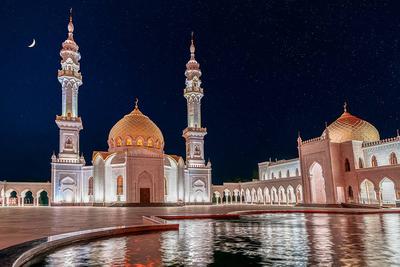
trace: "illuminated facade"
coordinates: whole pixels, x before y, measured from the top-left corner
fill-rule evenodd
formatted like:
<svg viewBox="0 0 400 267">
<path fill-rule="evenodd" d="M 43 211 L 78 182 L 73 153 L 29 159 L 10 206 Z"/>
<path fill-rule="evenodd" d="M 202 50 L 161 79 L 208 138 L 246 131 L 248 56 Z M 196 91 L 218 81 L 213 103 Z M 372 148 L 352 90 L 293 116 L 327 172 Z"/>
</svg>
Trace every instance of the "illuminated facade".
<svg viewBox="0 0 400 267">
<path fill-rule="evenodd" d="M 56 122 L 60 129 L 60 147 L 58 155 L 52 155 L 51 171 L 53 203 L 139 203 L 143 204 L 158 203 L 210 203 L 211 173 L 211 165 L 204 162 L 204 138 L 207 129 L 201 127 L 201 111 L 200 102 L 203 95 L 203 89 L 201 85 L 199 65 L 195 59 L 195 49 L 192 36 L 190 51 L 190 59 L 186 66 L 186 87 L 184 91 L 184 96 L 187 100 L 188 126 L 182 133 L 186 141 L 186 161 L 180 156 L 164 154 L 164 139 L 162 133 L 155 123 L 140 111 L 137 99 L 134 110 L 126 115 L 114 125 L 109 134 L 108 141 L 109 151 L 94 151 L 92 157 L 93 166 L 87 166 L 83 157 L 79 151 L 79 133 L 82 128 L 82 121 L 78 114 L 78 91 L 82 81 L 79 64 L 80 56 L 77 45 L 74 40 L 73 35 L 74 28 L 71 15 L 68 27 L 68 38 L 63 44 L 60 54 L 62 58 L 58 78 L 62 86 L 62 115 L 56 117 Z"/>
<path fill-rule="evenodd" d="M 360 203 L 365 204 L 378 204 L 382 205 L 393 204 L 400 199 L 400 166 L 397 161 L 400 154 L 400 137 L 398 132 L 396 137 L 381 140 L 378 130 L 371 124 L 349 113 L 345 104 L 343 114 L 335 121 L 325 128 L 321 136 L 304 142 L 299 135 L 297 142 L 299 157 L 291 160 L 270 161 L 259 163 L 259 180 L 245 183 L 224 183 L 224 185 L 213 186 L 214 201 L 221 203 L 252 203 L 275 204 L 293 204 L 297 203 L 314 204 Z"/>
</svg>

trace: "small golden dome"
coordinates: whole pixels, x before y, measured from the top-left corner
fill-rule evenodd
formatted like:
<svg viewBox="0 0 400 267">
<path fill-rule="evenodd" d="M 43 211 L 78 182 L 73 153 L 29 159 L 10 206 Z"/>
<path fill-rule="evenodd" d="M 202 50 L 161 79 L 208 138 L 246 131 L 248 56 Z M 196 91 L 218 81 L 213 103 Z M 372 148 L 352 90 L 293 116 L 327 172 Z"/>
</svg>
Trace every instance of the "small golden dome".
<svg viewBox="0 0 400 267">
<path fill-rule="evenodd" d="M 110 148 L 118 147 L 141 146 L 159 149 L 163 149 L 164 145 L 164 141 L 162 133 L 155 123 L 142 113 L 139 109 L 136 101 L 135 109 L 130 113 L 126 115 L 114 125 L 110 131 L 108 139 L 108 143 Z"/>
<path fill-rule="evenodd" d="M 345 103 L 344 109 L 344 113 L 335 121 L 327 127 L 329 132 L 329 136 L 331 141 L 335 142 L 340 143 L 353 140 L 370 142 L 371 141 L 380 141 L 380 136 L 378 130 L 374 126 L 368 122 L 357 117 L 351 114 L 347 110 L 347 106 Z M 325 136 L 325 130 L 323 134 Z"/>
</svg>

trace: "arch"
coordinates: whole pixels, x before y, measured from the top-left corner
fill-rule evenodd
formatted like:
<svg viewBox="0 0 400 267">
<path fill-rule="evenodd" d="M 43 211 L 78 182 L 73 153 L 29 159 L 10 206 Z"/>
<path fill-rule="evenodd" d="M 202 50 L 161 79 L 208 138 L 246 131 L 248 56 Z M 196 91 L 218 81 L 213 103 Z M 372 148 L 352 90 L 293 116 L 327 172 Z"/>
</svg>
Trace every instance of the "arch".
<svg viewBox="0 0 400 267">
<path fill-rule="evenodd" d="M 144 171 L 138 175 L 138 187 L 137 191 L 138 201 L 142 204 L 148 204 L 152 202 L 153 194 L 152 175 L 146 171 Z"/>
<path fill-rule="evenodd" d="M 20 204 L 18 196 L 18 191 L 14 189 L 8 189 L 5 193 L 5 197 L 9 199 L 8 200 L 6 204 L 9 206 L 16 206 Z"/>
<path fill-rule="evenodd" d="M 374 154 L 371 158 L 371 167 L 378 167 L 378 163 L 375 155 Z"/>
<path fill-rule="evenodd" d="M 251 190 L 251 203 L 257 203 L 257 193 L 255 189 L 253 187 Z"/>
<path fill-rule="evenodd" d="M 395 152 L 393 152 L 390 154 L 390 158 L 389 161 L 390 165 L 397 165 L 398 163 L 397 157 Z"/>
<path fill-rule="evenodd" d="M 252 199 L 251 197 L 250 190 L 247 188 L 245 192 L 245 202 L 247 203 L 251 203 Z"/>
<path fill-rule="evenodd" d="M 394 182 L 390 179 L 386 177 L 382 179 L 379 185 L 380 187 L 380 189 L 382 201 L 385 204 L 392 204 L 396 203 L 396 195 L 395 186 Z"/>
<path fill-rule="evenodd" d="M 311 165 L 311 166 L 309 170 L 310 181 L 311 203 L 322 204 L 326 204 L 326 198 L 325 183 L 325 179 L 323 176 L 323 171 L 322 167 L 319 163 L 315 162 Z"/>
<path fill-rule="evenodd" d="M 119 137 L 117 137 L 116 144 L 117 148 L 118 147 L 122 146 L 122 139 Z"/>
<path fill-rule="evenodd" d="M 240 194 L 240 193 L 239 189 L 234 189 L 233 192 L 234 198 L 234 202 L 237 203 L 241 200 L 239 200 Z"/>
<path fill-rule="evenodd" d="M 271 172 L 271 177 L 270 175 L 271 179 L 272 179 L 276 178 L 274 176 L 274 172 Z"/>
<path fill-rule="evenodd" d="M 278 197 L 277 190 L 275 187 L 272 187 L 271 190 L 271 201 L 274 205 L 274 203 L 278 203 L 279 199 Z"/>
<path fill-rule="evenodd" d="M 296 177 L 299 176 L 299 170 L 300 169 L 296 168 L 295 173 L 296 173 Z"/>
<path fill-rule="evenodd" d="M 263 193 L 261 188 L 258 188 L 257 191 L 257 198 L 258 202 L 257 200 L 258 203 L 262 203 L 264 202 L 264 198 Z"/>
<path fill-rule="evenodd" d="M 224 189 L 223 193 L 224 191 L 225 203 L 225 204 L 229 204 L 230 203 L 232 199 L 231 198 L 231 191 L 228 189 Z"/>
<path fill-rule="evenodd" d="M 75 198 L 75 180 L 68 176 L 66 177 L 64 177 L 61 181 L 61 200 L 64 202 L 70 202 L 68 203 L 74 202 Z"/>
<path fill-rule="evenodd" d="M 48 206 L 49 204 L 49 199 L 48 192 L 42 189 L 43 190 L 41 190 L 37 193 L 38 205 L 41 206 Z"/>
<path fill-rule="evenodd" d="M 123 178 L 120 174 L 117 178 L 117 182 L 116 195 L 119 196 L 123 195 Z"/>
<path fill-rule="evenodd" d="M 132 143 L 132 139 L 129 135 L 126 139 L 126 145 L 128 146 L 132 146 L 133 142 Z"/>
<path fill-rule="evenodd" d="M 193 184 L 194 197 L 194 201 L 197 202 L 204 202 L 206 195 L 205 197 L 206 190 L 206 186 L 205 182 L 200 179 L 197 179 Z"/>
<path fill-rule="evenodd" d="M 270 193 L 269 195 L 269 190 L 266 186 L 264 189 L 264 197 L 265 203 L 269 203 L 271 202 Z"/>
<path fill-rule="evenodd" d="M 289 204 L 296 203 L 296 198 L 295 194 L 294 189 L 290 184 L 287 188 L 286 193 L 287 191 L 287 201 Z"/>
<path fill-rule="evenodd" d="M 88 182 L 88 194 L 89 196 L 93 196 L 94 188 L 94 182 L 93 178 L 94 179 L 93 177 L 89 177 Z"/>
<path fill-rule="evenodd" d="M 286 203 L 287 203 L 286 193 L 284 188 L 282 187 L 284 186 L 280 186 L 278 190 L 279 204 Z"/>
<path fill-rule="evenodd" d="M 348 158 L 346 158 L 345 161 L 344 166 L 345 172 L 350 172 L 351 168 L 350 170 L 350 163 Z"/>
<path fill-rule="evenodd" d="M 360 156 L 359 161 L 358 163 L 359 165 L 360 170 L 362 168 L 364 168 L 364 166 L 362 158 Z"/>
<path fill-rule="evenodd" d="M 213 194 L 213 197 L 212 202 L 215 204 L 219 204 L 220 202 L 220 193 L 217 191 L 216 190 Z"/>
<path fill-rule="evenodd" d="M 286 177 L 289 178 L 290 176 L 290 170 L 288 169 L 286 173 Z"/>
<path fill-rule="evenodd" d="M 74 202 L 74 193 L 72 189 L 70 188 L 66 188 L 62 191 L 62 195 L 63 201 L 71 203 L 72 202 Z"/>
<path fill-rule="evenodd" d="M 302 203 L 303 201 L 303 194 L 302 185 L 299 184 L 296 188 L 296 202 L 298 203 Z"/>
<path fill-rule="evenodd" d="M 282 178 L 282 174 L 281 171 L 279 171 L 278 176 L 280 178 Z"/>
<path fill-rule="evenodd" d="M 143 138 L 142 137 L 138 137 L 136 141 L 136 145 L 139 146 L 143 146 Z"/>
<path fill-rule="evenodd" d="M 370 180 L 366 179 L 360 184 L 360 202 L 366 204 L 372 204 L 377 202 L 376 193 L 374 189 L 374 185 Z"/>
<path fill-rule="evenodd" d="M 147 146 L 149 147 L 153 147 L 154 143 L 153 145 L 153 141 L 152 138 L 149 138 L 147 141 Z"/>
<path fill-rule="evenodd" d="M 27 191 L 24 192 L 24 190 L 21 194 L 22 199 L 23 197 L 22 202 L 25 205 L 33 205 L 34 203 L 34 199 L 33 194 L 31 190 L 27 190 Z"/>
<path fill-rule="evenodd" d="M 353 202 L 354 198 L 354 192 L 352 186 L 348 186 L 348 191 L 347 193 L 349 202 Z"/>
</svg>

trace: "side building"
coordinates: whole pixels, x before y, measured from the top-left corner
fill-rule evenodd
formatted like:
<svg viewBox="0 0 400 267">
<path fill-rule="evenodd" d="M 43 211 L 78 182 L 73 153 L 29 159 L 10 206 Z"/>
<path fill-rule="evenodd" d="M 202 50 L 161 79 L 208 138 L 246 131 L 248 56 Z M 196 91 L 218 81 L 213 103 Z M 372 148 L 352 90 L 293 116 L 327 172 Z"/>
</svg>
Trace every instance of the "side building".
<svg viewBox="0 0 400 267">
<path fill-rule="evenodd" d="M 345 104 L 343 114 L 335 121 L 325 128 L 321 136 L 310 140 L 303 141 L 299 135 L 297 142 L 299 157 L 291 160 L 270 161 L 258 163 L 259 180 L 250 182 L 238 183 L 227 183 L 217 186 L 213 186 L 213 201 L 220 203 L 236 203 L 293 204 L 297 203 L 314 204 L 329 204 L 350 203 L 373 204 L 381 205 L 388 204 L 395 204 L 400 198 L 400 167 L 398 160 L 400 153 L 400 135 L 386 139 L 381 139 L 378 130 L 371 124 L 349 113 Z"/>
</svg>

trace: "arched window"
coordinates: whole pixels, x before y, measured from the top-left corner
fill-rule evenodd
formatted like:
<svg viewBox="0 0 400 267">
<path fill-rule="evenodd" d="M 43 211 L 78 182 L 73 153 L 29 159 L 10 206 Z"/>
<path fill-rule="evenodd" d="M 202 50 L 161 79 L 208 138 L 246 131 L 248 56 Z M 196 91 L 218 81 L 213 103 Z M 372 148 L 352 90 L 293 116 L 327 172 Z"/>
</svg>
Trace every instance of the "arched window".
<svg viewBox="0 0 400 267">
<path fill-rule="evenodd" d="M 142 146 L 143 144 L 143 139 L 142 138 L 138 138 L 136 143 L 138 147 L 139 146 Z"/>
<path fill-rule="evenodd" d="M 353 200 L 354 196 L 353 190 L 351 185 L 350 187 L 349 185 L 348 190 L 348 196 L 350 200 Z"/>
<path fill-rule="evenodd" d="M 282 176 L 281 171 L 279 171 L 278 176 L 280 179 Z"/>
<path fill-rule="evenodd" d="M 362 158 L 359 158 L 359 166 L 360 170 L 362 168 L 364 168 L 363 163 L 363 162 Z"/>
<path fill-rule="evenodd" d="M 287 170 L 287 172 L 286 177 L 289 178 L 290 176 L 290 170 Z"/>
<path fill-rule="evenodd" d="M 123 180 L 122 176 L 118 176 L 117 179 L 117 194 L 118 196 L 123 195 Z"/>
<path fill-rule="evenodd" d="M 371 166 L 373 167 L 377 167 L 378 165 L 377 160 L 375 155 L 373 155 L 371 159 Z"/>
<path fill-rule="evenodd" d="M 395 153 L 393 151 L 390 155 L 390 163 L 391 165 L 395 165 L 398 164 L 397 157 Z"/>
<path fill-rule="evenodd" d="M 131 146 L 132 144 L 132 138 L 130 137 L 129 136 L 126 140 L 126 144 L 127 146 Z"/>
<path fill-rule="evenodd" d="M 296 176 L 299 176 L 299 171 L 297 167 L 296 169 L 295 173 L 296 171 Z"/>
<path fill-rule="evenodd" d="M 90 177 L 88 181 L 88 194 L 89 196 L 93 196 L 93 177 Z"/>
<path fill-rule="evenodd" d="M 118 148 L 120 146 L 122 146 L 122 139 L 121 138 L 117 138 L 117 144 Z"/>
<path fill-rule="evenodd" d="M 149 147 L 153 147 L 153 141 L 150 137 L 147 141 L 147 146 Z"/>
<path fill-rule="evenodd" d="M 350 172 L 350 163 L 348 159 L 346 157 L 345 162 L 345 172 Z"/>
<path fill-rule="evenodd" d="M 272 171 L 271 175 L 271 179 L 272 179 L 276 178 L 274 177 L 274 173 Z"/>
</svg>

